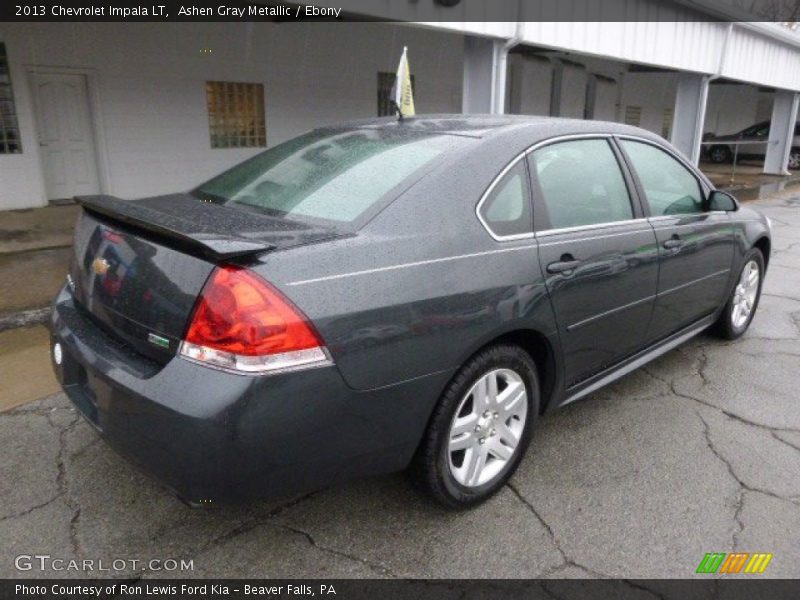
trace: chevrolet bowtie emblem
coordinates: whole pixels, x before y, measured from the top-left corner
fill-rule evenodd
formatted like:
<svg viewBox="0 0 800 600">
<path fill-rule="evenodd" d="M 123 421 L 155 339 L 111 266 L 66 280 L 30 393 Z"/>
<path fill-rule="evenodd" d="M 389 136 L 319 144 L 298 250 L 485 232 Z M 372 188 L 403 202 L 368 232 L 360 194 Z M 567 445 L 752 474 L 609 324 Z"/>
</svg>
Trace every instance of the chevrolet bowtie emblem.
<svg viewBox="0 0 800 600">
<path fill-rule="evenodd" d="M 108 271 L 110 267 L 109 262 L 105 259 L 99 257 L 94 259 L 92 263 L 92 268 L 94 272 L 99 275 L 105 275 Z"/>
</svg>

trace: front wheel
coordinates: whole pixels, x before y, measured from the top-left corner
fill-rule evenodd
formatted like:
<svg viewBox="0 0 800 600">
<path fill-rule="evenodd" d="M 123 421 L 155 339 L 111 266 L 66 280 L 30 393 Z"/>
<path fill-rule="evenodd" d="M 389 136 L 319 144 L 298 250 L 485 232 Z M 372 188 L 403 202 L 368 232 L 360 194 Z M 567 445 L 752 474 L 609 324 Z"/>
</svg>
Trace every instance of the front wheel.
<svg viewBox="0 0 800 600">
<path fill-rule="evenodd" d="M 505 484 L 516 469 L 530 440 L 530 432 L 539 411 L 539 387 L 536 366 L 528 353 L 518 346 L 498 345 L 482 351 L 467 362 L 446 388 L 435 410 L 414 461 L 413 472 L 422 487 L 441 503 L 449 508 L 464 508 L 475 505 L 487 499 Z"/>
<path fill-rule="evenodd" d="M 760 298 L 764 272 L 764 257 L 759 249 L 753 248 L 746 254 L 742 269 L 736 284 L 716 324 L 716 332 L 722 338 L 732 340 L 741 336 L 748 328 L 755 314 Z"/>
</svg>

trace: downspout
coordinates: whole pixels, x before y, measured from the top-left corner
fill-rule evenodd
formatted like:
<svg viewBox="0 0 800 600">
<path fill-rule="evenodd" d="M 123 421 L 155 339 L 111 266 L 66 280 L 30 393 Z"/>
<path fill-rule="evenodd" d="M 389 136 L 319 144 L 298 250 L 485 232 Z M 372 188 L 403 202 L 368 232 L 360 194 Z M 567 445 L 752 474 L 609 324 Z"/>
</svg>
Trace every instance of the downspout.
<svg viewBox="0 0 800 600">
<path fill-rule="evenodd" d="M 709 82 L 719 78 L 722 76 L 723 69 L 725 65 L 727 57 L 727 51 L 730 39 L 731 39 L 734 25 L 734 22 L 730 22 L 728 27 L 719 58 L 717 72 L 708 79 Z"/>
<path fill-rule="evenodd" d="M 705 119 L 706 113 L 708 90 L 708 85 L 713 81 L 722 77 L 724 67 L 726 62 L 728 45 L 733 33 L 734 22 L 730 22 L 725 36 L 720 54 L 716 73 L 705 77 L 705 82 L 704 91 L 701 95 L 700 101 L 703 105 L 696 110 L 695 126 L 695 130 L 698 134 L 692 150 L 692 160 L 695 164 L 699 163 L 702 138 L 703 134 L 702 130 Z"/>
<path fill-rule="evenodd" d="M 508 54 L 510 50 L 521 43 L 522 39 L 522 22 L 517 21 L 514 36 L 507 40 L 499 50 L 495 58 L 494 87 L 492 94 L 492 105 L 491 110 L 492 114 L 505 114 L 507 68 Z M 522 10 L 518 9 L 518 16 Z"/>
</svg>

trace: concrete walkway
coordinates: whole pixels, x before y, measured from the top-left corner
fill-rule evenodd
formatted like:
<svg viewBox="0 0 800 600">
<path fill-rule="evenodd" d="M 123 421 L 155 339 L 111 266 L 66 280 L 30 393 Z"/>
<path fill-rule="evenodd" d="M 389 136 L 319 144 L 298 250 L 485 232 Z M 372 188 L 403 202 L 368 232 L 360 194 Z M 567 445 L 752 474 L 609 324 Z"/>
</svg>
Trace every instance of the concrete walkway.
<svg viewBox="0 0 800 600">
<path fill-rule="evenodd" d="M 0 255 L 5 254 L 64 247 L 71 245 L 74 226 L 80 207 L 76 204 L 43 207 L 41 208 L 4 211 L 0 211 Z"/>
<path fill-rule="evenodd" d="M 65 279 L 69 264 L 74 225 L 79 209 L 76 204 L 35 209 L 0 212 L 0 331 L 30 323 L 40 322 L 46 311 L 39 310 L 48 306 Z"/>
<path fill-rule="evenodd" d="M 516 477 L 488 504 L 463 514 L 441 510 L 416 493 L 400 475 L 352 483 L 287 500 L 191 511 L 109 449 L 59 392 L 0 415 L 0 533 L 6 558 L 0 562 L 0 577 L 75 576 L 74 572 L 15 571 L 13 556 L 40 553 L 66 559 L 125 560 L 180 559 L 192 561 L 193 569 L 172 576 L 315 578 L 350 577 L 691 577 L 706 552 L 767 552 L 775 554 L 763 577 L 800 577 L 800 417 L 798 402 L 800 351 L 800 201 L 800 197 L 757 203 L 774 221 L 774 249 L 761 304 L 749 333 L 737 342 L 723 342 L 704 334 L 606 389 L 543 420 Z M 159 576 L 140 564 L 117 571 L 83 573 L 92 576 Z"/>
</svg>

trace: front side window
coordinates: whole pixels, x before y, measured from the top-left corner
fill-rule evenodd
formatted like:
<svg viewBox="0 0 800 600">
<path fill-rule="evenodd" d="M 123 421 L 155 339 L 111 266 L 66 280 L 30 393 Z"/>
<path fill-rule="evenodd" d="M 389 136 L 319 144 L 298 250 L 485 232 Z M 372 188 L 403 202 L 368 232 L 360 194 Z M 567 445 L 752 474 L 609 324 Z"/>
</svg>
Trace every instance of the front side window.
<svg viewBox="0 0 800 600">
<path fill-rule="evenodd" d="M 532 222 L 528 176 L 524 161 L 519 160 L 496 184 L 481 206 L 480 213 L 483 220 L 495 236 L 502 237 L 532 233 Z"/>
<path fill-rule="evenodd" d="M 549 145 L 534 151 L 531 156 L 531 164 L 534 176 L 539 185 L 544 206 L 549 219 L 549 227 L 555 229 L 623 221 L 633 218 L 633 211 L 627 187 L 615 155 L 606 139 L 587 139 L 561 142 Z"/>
<path fill-rule="evenodd" d="M 650 144 L 629 140 L 622 140 L 622 145 L 630 159 L 633 167 L 637 174 L 645 194 L 651 216 L 699 213 L 703 211 L 703 194 L 698 180 L 684 165 L 664 151 Z"/>
</svg>

